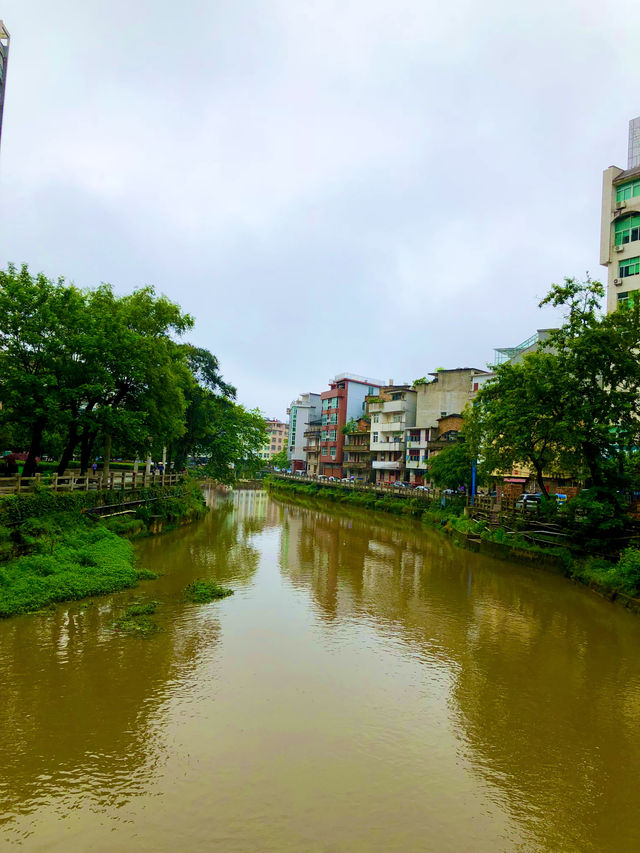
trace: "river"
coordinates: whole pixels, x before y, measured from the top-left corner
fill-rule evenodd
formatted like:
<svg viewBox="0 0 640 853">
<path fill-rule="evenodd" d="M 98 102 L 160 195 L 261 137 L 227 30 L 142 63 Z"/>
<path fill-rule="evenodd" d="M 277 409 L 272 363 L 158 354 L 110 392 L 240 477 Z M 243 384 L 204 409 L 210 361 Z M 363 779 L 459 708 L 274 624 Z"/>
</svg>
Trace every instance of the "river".
<svg viewBox="0 0 640 853">
<path fill-rule="evenodd" d="M 239 491 L 226 500 L 210 496 L 212 510 L 202 522 L 137 544 L 140 564 L 162 574 L 139 589 L 0 622 L 0 846 L 31 851 L 292 853 L 548 851 L 552 853 L 622 853 L 639 850 L 638 785 L 640 781 L 640 619 L 558 576 L 492 560 L 458 549 L 441 533 L 383 515 L 301 506 L 272 499 L 260 491 Z M 147 637 L 122 636 L 112 626 L 130 599 L 143 595 L 157 599 L 159 632 Z M 202 606 L 184 602 L 183 587 L 197 577 L 213 577 L 236 591 L 232 597 Z"/>
</svg>

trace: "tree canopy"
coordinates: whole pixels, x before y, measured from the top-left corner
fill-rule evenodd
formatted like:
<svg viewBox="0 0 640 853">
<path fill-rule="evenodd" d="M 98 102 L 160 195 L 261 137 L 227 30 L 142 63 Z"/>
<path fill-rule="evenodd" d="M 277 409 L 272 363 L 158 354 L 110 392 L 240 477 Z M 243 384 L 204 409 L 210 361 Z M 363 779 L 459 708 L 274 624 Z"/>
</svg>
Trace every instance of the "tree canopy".
<svg viewBox="0 0 640 853">
<path fill-rule="evenodd" d="M 625 470 L 632 465 L 639 442 L 640 424 L 637 415 L 640 398 L 640 317 L 638 305 L 621 308 L 610 315 L 602 315 L 599 306 L 604 290 L 601 284 L 588 278 L 583 282 L 568 277 L 562 285 L 554 285 L 541 303 L 562 307 L 565 315 L 563 325 L 550 333 L 543 346 L 514 363 L 510 362 L 495 366 L 495 377 L 483 385 L 465 415 L 465 429 L 473 451 L 489 470 L 505 471 L 518 463 L 530 465 L 535 471 L 540 491 L 547 495 L 543 474 L 560 473 L 582 477 L 595 486 L 619 487 L 625 480 Z"/>
<path fill-rule="evenodd" d="M 228 481 L 239 464 L 254 461 L 266 435 L 261 414 L 248 411 L 234 402 L 236 390 L 222 378 L 216 355 L 179 340 L 193 325 L 193 319 L 174 303 L 147 286 L 119 297 L 107 283 L 93 290 L 82 290 L 60 278 L 53 282 L 41 274 L 32 275 L 25 264 L 20 269 L 12 265 L 0 273 L 0 431 L 28 452 L 23 475 L 34 474 L 37 458 L 45 453 L 59 459 L 60 473 L 79 450 L 82 470 L 86 470 L 92 454 L 101 447 L 107 468 L 111 449 L 117 449 L 121 455 L 142 456 L 166 447 L 177 468 L 193 453 L 205 454 L 221 480 Z"/>
</svg>

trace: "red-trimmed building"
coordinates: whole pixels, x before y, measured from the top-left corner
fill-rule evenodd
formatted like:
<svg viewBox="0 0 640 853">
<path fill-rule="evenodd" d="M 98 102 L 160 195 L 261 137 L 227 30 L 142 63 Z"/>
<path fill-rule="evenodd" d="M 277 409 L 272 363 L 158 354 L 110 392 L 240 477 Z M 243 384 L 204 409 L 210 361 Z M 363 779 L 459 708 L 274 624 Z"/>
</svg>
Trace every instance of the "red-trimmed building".
<svg viewBox="0 0 640 853">
<path fill-rule="evenodd" d="M 366 407 L 365 398 L 369 395 L 376 395 L 383 383 L 379 381 L 348 373 L 344 373 L 336 376 L 330 384 L 329 390 L 321 393 L 322 417 L 320 444 L 320 474 L 340 478 L 344 476 L 343 464 L 344 456 L 343 450 L 345 439 L 341 429 L 349 421 L 358 421 L 365 413 Z"/>
</svg>

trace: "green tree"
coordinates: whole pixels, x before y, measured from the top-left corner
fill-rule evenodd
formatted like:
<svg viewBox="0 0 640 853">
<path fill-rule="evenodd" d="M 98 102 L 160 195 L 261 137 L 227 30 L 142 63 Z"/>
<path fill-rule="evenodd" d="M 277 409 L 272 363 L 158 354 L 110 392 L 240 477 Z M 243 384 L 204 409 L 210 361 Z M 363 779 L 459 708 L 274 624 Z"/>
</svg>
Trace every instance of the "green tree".
<svg viewBox="0 0 640 853">
<path fill-rule="evenodd" d="M 503 471 L 518 463 L 527 464 L 534 469 L 541 492 L 548 494 L 542 474 L 557 471 L 584 476 L 595 486 L 615 489 L 625 483 L 625 469 L 638 446 L 639 426 L 637 414 L 640 397 L 640 317 L 638 305 L 602 316 L 599 307 L 604 290 L 601 284 L 588 278 L 583 282 L 568 277 L 562 285 L 554 285 L 541 304 L 565 308 L 565 319 L 560 328 L 550 333 L 544 348 L 525 356 L 520 363 L 497 365 L 495 378 L 483 385 L 466 415 L 466 428 L 474 453 L 483 458 L 487 467 Z"/>
<path fill-rule="evenodd" d="M 455 489 L 463 485 L 469 491 L 472 478 L 472 472 L 473 458 L 469 444 L 461 437 L 442 450 L 436 455 L 429 459 L 427 465 L 427 473 L 437 487 Z"/>
<path fill-rule="evenodd" d="M 519 364 L 507 362 L 495 368 L 496 376 L 482 386 L 472 405 L 465 411 L 465 431 L 471 444 L 471 453 L 481 460 L 483 470 L 504 472 L 524 463 L 534 469 L 541 493 L 549 495 L 542 474 L 558 467 L 560 459 L 569 456 L 562 444 L 567 435 L 564 420 L 565 409 L 562 394 L 563 379 L 557 369 L 556 355 L 544 352 L 535 352 L 525 356 Z"/>
<path fill-rule="evenodd" d="M 288 464 L 287 451 L 283 449 L 272 456 L 269 462 L 270 466 L 280 469 L 288 469 Z"/>
</svg>

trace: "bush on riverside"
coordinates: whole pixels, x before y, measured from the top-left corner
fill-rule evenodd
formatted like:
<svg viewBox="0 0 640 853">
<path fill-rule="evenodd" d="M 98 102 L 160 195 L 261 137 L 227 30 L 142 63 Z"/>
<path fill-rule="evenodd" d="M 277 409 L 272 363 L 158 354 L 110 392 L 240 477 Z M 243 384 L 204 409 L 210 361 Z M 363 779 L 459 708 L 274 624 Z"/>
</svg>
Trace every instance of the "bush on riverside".
<svg viewBox="0 0 640 853">
<path fill-rule="evenodd" d="M 133 564 L 133 547 L 130 542 L 117 536 L 103 525 L 94 523 L 87 519 L 82 519 L 73 524 L 58 527 L 54 523 L 43 526 L 43 536 L 37 536 L 33 526 L 27 535 L 32 552 L 14 559 L 0 566 L 0 617 L 35 611 L 50 603 L 78 599 L 92 595 L 111 592 L 133 586 L 137 583 L 137 573 Z"/>
</svg>

